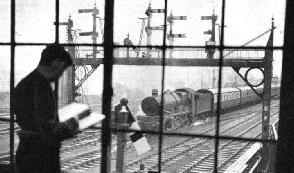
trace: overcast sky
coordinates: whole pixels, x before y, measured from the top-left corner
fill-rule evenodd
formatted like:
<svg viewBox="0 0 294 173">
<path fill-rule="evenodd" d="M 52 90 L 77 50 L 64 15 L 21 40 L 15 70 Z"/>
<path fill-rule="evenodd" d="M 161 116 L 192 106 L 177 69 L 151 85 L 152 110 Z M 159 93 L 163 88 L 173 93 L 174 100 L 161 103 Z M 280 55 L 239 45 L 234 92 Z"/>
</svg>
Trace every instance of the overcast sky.
<svg viewBox="0 0 294 173">
<path fill-rule="evenodd" d="M 240 46 L 269 29 L 271 26 L 271 18 L 274 17 L 276 28 L 274 38 L 274 46 L 282 46 L 283 42 L 285 9 L 285 1 L 281 0 L 228 0 L 226 1 L 224 45 Z M 211 28 L 211 21 L 201 21 L 201 16 L 208 16 L 212 14 L 213 8 L 218 16 L 217 23 L 221 24 L 221 9 L 222 5 L 220 0 L 168 0 L 168 16 L 172 10 L 173 16 L 187 16 L 187 20 L 181 21 L 175 21 L 173 27 L 173 32 L 186 34 L 187 38 L 180 38 L 174 39 L 174 45 L 198 45 L 203 46 L 210 36 L 202 34 L 203 32 Z M 53 23 L 55 19 L 55 1 L 51 0 L 16 0 L 16 42 L 22 42 L 53 43 L 55 40 L 55 27 Z M 146 17 L 145 12 L 150 2 L 152 9 L 160 9 L 164 8 L 164 1 L 158 0 L 115 0 L 115 7 L 114 32 L 114 41 L 122 44 L 125 37 L 130 33 L 130 38 L 134 44 L 138 44 L 142 21 L 137 17 Z M 100 18 L 104 18 L 104 1 L 94 0 L 60 0 L 60 22 L 66 22 L 70 14 L 74 24 L 73 29 L 78 29 L 83 32 L 92 31 L 92 17 L 90 13 L 79 14 L 77 9 L 86 9 L 93 8 L 95 2 L 98 9 Z M 161 68 L 143 68 L 134 66 L 128 67 L 124 66 L 114 67 L 114 82 L 124 83 L 127 84 L 127 81 L 134 80 L 139 84 L 142 77 L 147 81 L 154 80 L 160 84 L 161 76 Z M 37 66 L 43 46 L 18 46 L 16 49 L 16 80 L 18 81 Z M 202 69 L 180 68 L 167 70 L 167 79 L 171 80 L 177 78 L 185 83 L 200 83 L 192 79 L 199 80 Z M 10 0 L 1 0 L 0 5 L 0 12 L 1 16 L 0 27 L 0 35 L 1 41 L 6 43 L 10 41 Z M 90 93 L 100 93 L 102 82 L 102 69 L 100 66 L 86 83 Z M 2 73 L 9 70 L 10 49 L 9 46 L 0 46 L 0 53 L 1 59 L 0 63 Z M 282 51 L 275 51 L 274 56 L 274 75 L 281 75 Z M 162 45 L 163 31 L 153 31 L 152 36 L 152 44 L 158 45 Z M 158 26 L 163 24 L 163 14 L 153 14 L 151 21 L 151 26 Z M 269 33 L 249 45 L 251 46 L 265 46 L 269 36 Z M 4 85 L 4 82 L 9 83 L 9 76 L 2 75 L 0 78 L 1 83 L 0 90 L 6 90 L 8 85 Z M 66 30 L 64 26 L 60 26 L 60 42 L 65 42 L 66 34 Z M 91 43 L 90 37 L 82 37 L 77 40 L 81 43 Z M 146 31 L 141 44 L 146 45 Z M 216 40 L 218 45 L 218 28 L 216 28 Z M 148 79 L 151 75 L 155 78 Z M 191 77 L 188 74 L 196 75 Z M 101 36 L 97 41 L 101 41 Z"/>
</svg>

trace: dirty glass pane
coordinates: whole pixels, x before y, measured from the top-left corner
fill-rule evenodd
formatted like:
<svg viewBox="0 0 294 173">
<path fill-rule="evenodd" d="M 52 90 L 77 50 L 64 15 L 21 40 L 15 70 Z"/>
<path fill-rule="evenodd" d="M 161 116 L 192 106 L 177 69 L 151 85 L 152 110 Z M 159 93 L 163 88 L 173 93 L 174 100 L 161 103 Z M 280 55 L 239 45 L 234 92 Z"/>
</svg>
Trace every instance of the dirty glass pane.
<svg viewBox="0 0 294 173">
<path fill-rule="evenodd" d="M 227 0 L 226 2 L 225 17 L 224 44 L 228 46 L 242 46 L 246 44 L 248 46 L 266 46 L 266 42 L 268 38 L 269 33 L 267 31 L 271 29 L 272 25 L 272 17 L 274 20 L 274 26 L 277 27 L 275 30 L 274 46 L 283 46 L 284 33 L 285 1 L 273 0 L 267 1 L 263 0 L 261 1 L 257 1 Z"/>
<path fill-rule="evenodd" d="M 2 17 L 2 19 L 0 23 L 0 29 L 2 32 L 0 34 L 1 42 L 9 42 L 10 40 L 10 28 L 11 23 L 10 18 L 11 11 L 10 10 L 10 2 L 9 0 L 5 0 L 0 2 L 0 9 Z"/>
<path fill-rule="evenodd" d="M 16 12 L 15 21 L 15 30 L 16 32 L 15 39 L 17 42 L 36 43 L 53 43 L 55 39 L 55 28 L 54 24 L 55 18 L 55 1 L 45 0 L 47 1 L 16 1 L 15 6 L 15 14 Z"/>
<path fill-rule="evenodd" d="M 9 123 L 10 117 L 10 46 L 1 46 L 0 49 L 2 60 L 0 63 L 1 68 L 0 73 L 0 119 L 1 117 L 0 124 L 0 140 L 1 138 L 0 151 L 1 155 L 0 160 L 0 164 L 7 165 L 10 163 L 10 141 L 9 143 L 10 135 L 10 121 Z M 16 129 L 18 129 L 17 126 Z"/>
</svg>

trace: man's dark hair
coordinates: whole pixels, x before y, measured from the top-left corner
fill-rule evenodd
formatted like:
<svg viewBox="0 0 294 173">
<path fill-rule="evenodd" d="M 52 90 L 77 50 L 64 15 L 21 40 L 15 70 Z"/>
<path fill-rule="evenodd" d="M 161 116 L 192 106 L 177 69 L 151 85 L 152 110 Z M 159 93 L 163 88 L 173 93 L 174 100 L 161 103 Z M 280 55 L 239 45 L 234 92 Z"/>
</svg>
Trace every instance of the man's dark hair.
<svg viewBox="0 0 294 173">
<path fill-rule="evenodd" d="M 123 106 L 126 106 L 128 103 L 128 99 L 127 98 L 123 98 L 120 100 L 120 104 Z"/>
<path fill-rule="evenodd" d="M 63 46 L 56 44 L 50 44 L 52 45 L 48 45 L 42 52 L 41 57 L 39 64 L 40 65 L 50 66 L 51 65 L 53 61 L 58 59 L 65 63 L 65 68 L 71 66 L 73 63 L 69 53 L 65 50 Z"/>
</svg>

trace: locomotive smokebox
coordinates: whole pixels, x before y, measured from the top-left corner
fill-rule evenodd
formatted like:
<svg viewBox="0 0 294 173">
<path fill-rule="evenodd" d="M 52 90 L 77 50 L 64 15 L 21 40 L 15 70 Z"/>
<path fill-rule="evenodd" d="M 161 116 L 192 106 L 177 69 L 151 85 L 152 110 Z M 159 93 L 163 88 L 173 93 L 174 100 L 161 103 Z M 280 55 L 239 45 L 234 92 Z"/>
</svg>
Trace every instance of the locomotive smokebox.
<svg viewBox="0 0 294 173">
<path fill-rule="evenodd" d="M 177 92 L 172 92 L 169 90 L 167 90 L 167 91 L 163 93 L 163 98 L 164 100 L 162 108 L 163 108 L 163 112 L 169 113 L 172 111 L 177 111 L 178 107 L 185 104 L 185 100 L 188 98 L 184 98 L 183 93 Z M 156 95 L 158 96 L 153 95 L 150 97 L 148 97 L 143 100 L 141 104 L 142 111 L 148 116 L 159 116 L 159 111 L 161 107 L 161 95 Z M 183 100 L 182 98 L 183 96 Z"/>
<path fill-rule="evenodd" d="M 159 110 L 159 106 L 160 106 L 157 100 L 153 97 L 148 97 L 144 99 L 141 104 L 142 110 L 145 114 L 151 116 L 149 115 L 154 115 L 158 114 Z"/>
</svg>

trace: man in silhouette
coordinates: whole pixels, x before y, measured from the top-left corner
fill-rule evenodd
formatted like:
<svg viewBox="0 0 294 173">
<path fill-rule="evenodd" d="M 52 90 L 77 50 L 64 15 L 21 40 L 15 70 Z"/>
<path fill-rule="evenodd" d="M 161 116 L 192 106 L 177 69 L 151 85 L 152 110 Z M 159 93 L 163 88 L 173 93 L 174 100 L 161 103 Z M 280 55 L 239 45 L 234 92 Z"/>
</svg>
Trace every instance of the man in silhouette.
<svg viewBox="0 0 294 173">
<path fill-rule="evenodd" d="M 131 112 L 128 106 L 127 107 L 128 101 L 126 98 L 122 98 L 120 101 L 120 103 L 116 106 L 115 107 L 115 113 L 114 111 L 115 119 L 116 124 L 118 121 L 119 112 L 122 110 L 122 106 L 125 106 L 127 111 L 129 112 L 128 117 L 128 124 L 132 125 L 131 124 L 136 121 L 131 113 Z"/>
<path fill-rule="evenodd" d="M 13 104 L 14 112 L 16 116 L 16 120 L 21 129 L 18 133 L 20 141 L 16 154 L 16 168 L 19 173 L 60 173 L 60 154 L 59 150 L 61 146 L 61 141 L 68 138 L 72 137 L 78 133 L 78 123 L 76 119 L 72 118 L 60 124 L 58 116 L 57 98 L 55 98 L 53 87 L 66 68 L 73 64 L 72 60 L 68 52 L 61 46 L 54 44 L 46 47 L 42 52 L 40 61 L 37 68 L 20 81 L 13 91 Z"/>
</svg>

